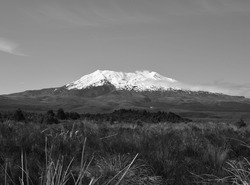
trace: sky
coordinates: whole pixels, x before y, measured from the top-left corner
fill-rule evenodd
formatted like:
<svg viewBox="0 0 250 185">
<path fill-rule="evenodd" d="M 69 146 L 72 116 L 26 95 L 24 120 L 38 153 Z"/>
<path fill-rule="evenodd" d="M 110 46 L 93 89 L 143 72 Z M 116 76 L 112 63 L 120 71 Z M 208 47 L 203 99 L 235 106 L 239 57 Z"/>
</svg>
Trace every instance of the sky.
<svg viewBox="0 0 250 185">
<path fill-rule="evenodd" d="M 164 76 L 175 79 L 190 86 L 211 88 L 229 94 L 250 97 L 250 0 L 244 0 L 118 0 L 0 0 L 0 94 L 6 94 L 28 90 L 62 86 L 78 79 L 82 76 L 93 72 L 98 69 L 131 72 L 142 70 L 155 71 Z"/>
</svg>

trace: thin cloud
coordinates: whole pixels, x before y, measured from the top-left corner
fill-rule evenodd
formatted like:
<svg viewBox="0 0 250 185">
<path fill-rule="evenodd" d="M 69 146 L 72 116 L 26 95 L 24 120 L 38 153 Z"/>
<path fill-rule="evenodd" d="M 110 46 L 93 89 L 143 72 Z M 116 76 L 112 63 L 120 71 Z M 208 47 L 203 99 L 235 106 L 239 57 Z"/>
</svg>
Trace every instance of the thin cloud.
<svg viewBox="0 0 250 185">
<path fill-rule="evenodd" d="M 141 3 L 131 2 L 131 4 L 125 2 L 125 4 L 112 0 L 106 0 L 98 2 L 89 0 L 81 1 L 73 0 L 69 2 L 65 1 L 55 0 L 56 1 L 42 2 L 36 3 L 33 9 L 25 9 L 26 14 L 36 19 L 41 20 L 57 21 L 59 23 L 67 23 L 71 25 L 84 26 L 101 26 L 109 24 L 118 24 L 143 23 L 154 22 L 155 18 L 147 14 L 144 9 L 148 10 L 148 3 L 143 3 L 143 0 L 139 0 L 145 6 L 141 7 Z"/>
<path fill-rule="evenodd" d="M 248 98 L 250 98 L 250 84 L 236 84 L 228 82 L 226 82 L 218 81 L 210 84 L 196 85 L 186 84 L 182 84 L 182 88 L 183 86 L 186 87 L 188 89 L 195 91 L 203 90 L 204 91 L 215 92 L 220 93 L 237 96 L 244 96 Z"/>
<path fill-rule="evenodd" d="M 237 95 L 242 95 L 247 97 L 250 98 L 250 85 L 249 83 L 245 84 L 238 84 L 227 82 L 222 81 L 218 81 L 213 84 L 218 87 L 223 87 L 223 88 L 228 90 L 229 94 L 231 92 L 232 94 Z"/>
<path fill-rule="evenodd" d="M 244 1 L 226 0 L 202 0 L 203 5 L 207 10 L 215 12 L 214 11 L 224 12 L 226 11 L 233 12 L 248 12 L 250 4 L 249 1 Z"/>
<path fill-rule="evenodd" d="M 3 38 L 0 38 L 0 51 L 14 55 L 21 56 L 28 56 L 22 53 L 17 50 L 18 48 L 18 44 Z"/>
</svg>

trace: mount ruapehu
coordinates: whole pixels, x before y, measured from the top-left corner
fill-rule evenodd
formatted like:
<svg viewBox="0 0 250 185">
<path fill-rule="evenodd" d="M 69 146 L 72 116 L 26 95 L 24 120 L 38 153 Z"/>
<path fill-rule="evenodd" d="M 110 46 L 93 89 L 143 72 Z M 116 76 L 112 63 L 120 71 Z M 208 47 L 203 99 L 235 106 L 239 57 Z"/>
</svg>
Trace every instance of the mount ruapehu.
<svg viewBox="0 0 250 185">
<path fill-rule="evenodd" d="M 37 90 L 30 90 L 18 93 L 0 96 L 0 110 L 12 110 L 18 108 L 29 111 L 45 111 L 49 109 L 55 109 L 62 108 L 68 111 L 75 111 L 81 113 L 100 113 L 111 112 L 118 109 L 144 109 L 154 111 L 174 111 L 186 116 L 197 117 L 217 116 L 226 113 L 233 113 L 250 114 L 250 99 L 240 96 L 232 96 L 216 92 L 209 92 L 201 89 L 196 91 L 191 90 L 181 83 L 173 79 L 165 77 L 155 72 L 139 71 L 132 73 L 117 72 L 105 70 L 98 70 L 82 77 L 78 80 L 60 87 Z"/>
</svg>

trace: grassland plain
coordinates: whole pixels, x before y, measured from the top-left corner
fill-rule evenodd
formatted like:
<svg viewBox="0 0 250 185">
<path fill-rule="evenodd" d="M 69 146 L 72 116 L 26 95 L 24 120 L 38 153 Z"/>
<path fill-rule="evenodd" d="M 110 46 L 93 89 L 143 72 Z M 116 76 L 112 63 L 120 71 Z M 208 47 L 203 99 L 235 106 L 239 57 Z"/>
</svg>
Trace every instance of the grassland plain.
<svg viewBox="0 0 250 185">
<path fill-rule="evenodd" d="M 20 122 L 8 120 L 0 123 L 0 184 L 27 185 L 81 185 L 86 185 L 151 184 L 175 184 L 179 185 L 190 184 L 250 184 L 250 163 L 248 159 L 250 152 L 250 126 L 240 128 L 233 124 L 208 122 L 170 123 L 165 122 L 159 123 L 145 123 L 141 124 L 131 123 L 116 123 L 111 125 L 110 122 L 99 122 L 86 120 L 62 121 L 58 124 L 49 125 L 31 122 Z"/>
</svg>

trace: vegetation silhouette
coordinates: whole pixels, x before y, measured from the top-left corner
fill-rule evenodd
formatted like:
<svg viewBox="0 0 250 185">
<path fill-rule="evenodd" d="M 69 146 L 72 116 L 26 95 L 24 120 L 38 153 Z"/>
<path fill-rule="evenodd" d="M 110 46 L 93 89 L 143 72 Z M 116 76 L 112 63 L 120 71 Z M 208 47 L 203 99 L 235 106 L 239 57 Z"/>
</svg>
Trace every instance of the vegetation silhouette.
<svg viewBox="0 0 250 185">
<path fill-rule="evenodd" d="M 48 124 L 58 123 L 63 120 L 78 120 L 78 119 L 82 120 L 86 119 L 87 120 L 91 120 L 99 122 L 104 122 L 108 121 L 112 124 L 117 123 L 127 123 L 136 122 L 140 125 L 144 123 L 151 123 L 168 122 L 177 123 L 184 122 L 186 123 L 191 121 L 190 119 L 184 118 L 174 113 L 170 112 L 169 113 L 160 111 L 156 112 L 151 112 L 144 110 L 139 110 L 125 109 L 115 110 L 114 112 L 110 113 L 98 114 L 100 113 L 94 114 L 80 114 L 76 112 L 66 112 L 60 107 L 55 114 L 54 110 L 49 110 L 45 113 L 29 112 L 25 112 L 19 109 L 14 112 L 2 112 L 3 116 L 2 120 L 9 120 L 22 121 L 26 120 L 29 122 L 36 122 Z"/>
<path fill-rule="evenodd" d="M 25 117 L 22 110 L 19 108 L 14 112 L 13 117 L 13 119 L 16 121 L 25 121 Z"/>
</svg>

